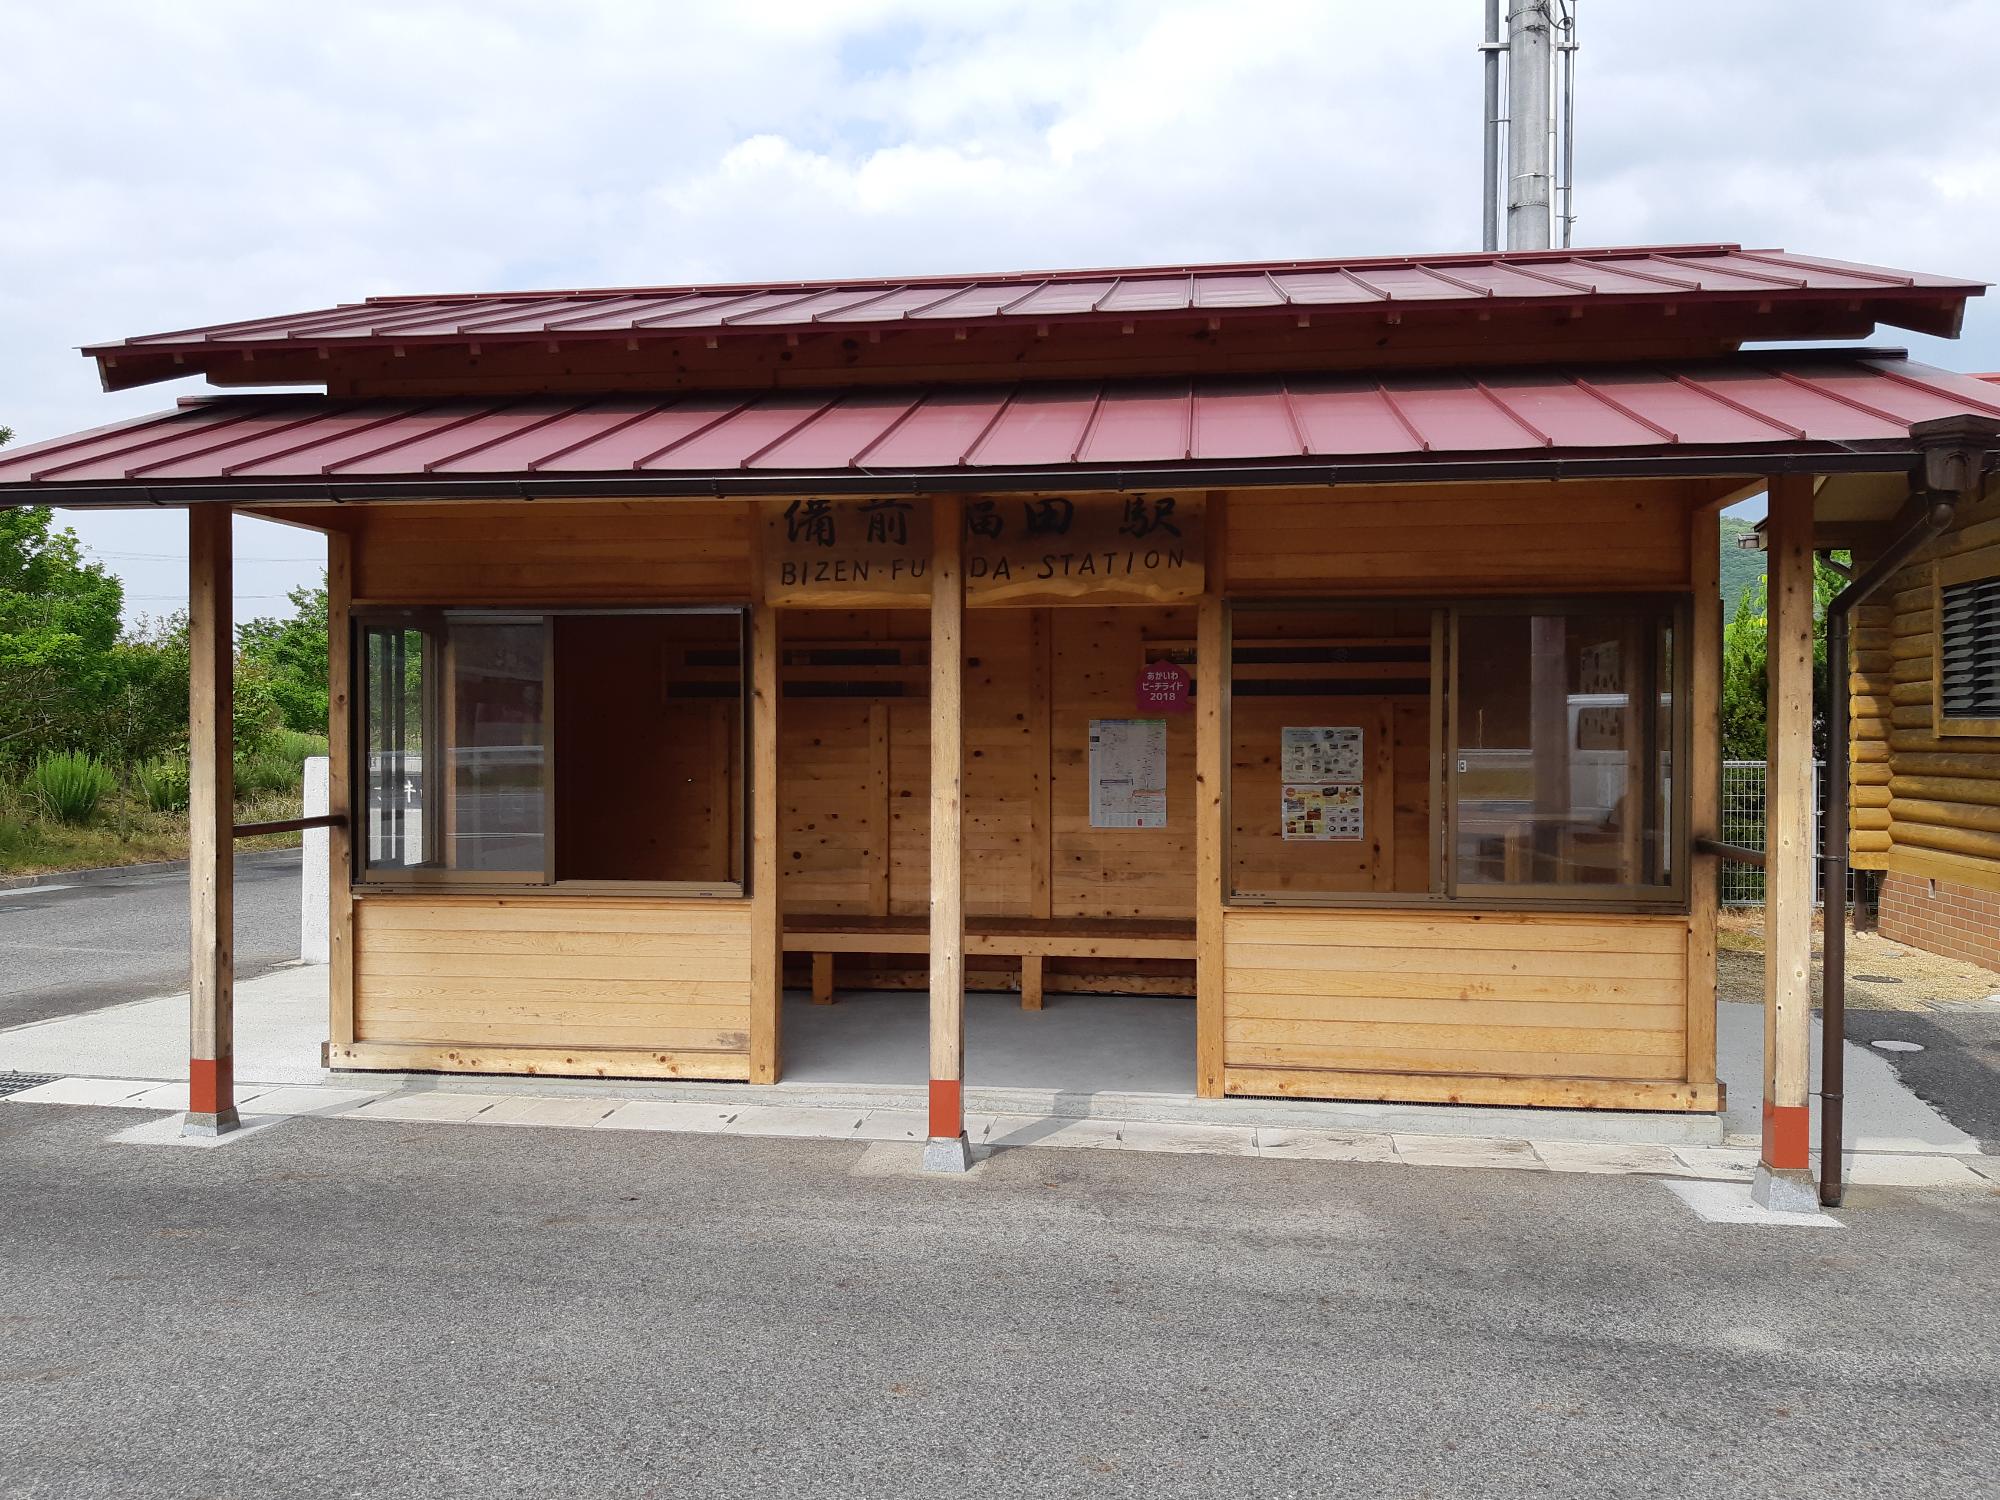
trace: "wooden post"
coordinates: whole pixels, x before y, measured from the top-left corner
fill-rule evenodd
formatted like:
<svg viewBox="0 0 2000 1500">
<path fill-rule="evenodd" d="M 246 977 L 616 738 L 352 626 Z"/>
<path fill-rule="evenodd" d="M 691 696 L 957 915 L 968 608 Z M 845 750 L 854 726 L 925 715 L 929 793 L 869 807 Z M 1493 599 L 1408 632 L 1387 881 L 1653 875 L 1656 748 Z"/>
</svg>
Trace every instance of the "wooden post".
<svg viewBox="0 0 2000 1500">
<path fill-rule="evenodd" d="M 753 605 L 750 622 L 751 863 L 750 1048 L 750 1082 L 768 1084 L 777 1082 L 781 1072 L 781 1017 L 783 997 L 782 915 L 780 901 L 780 849 L 782 836 L 778 792 L 781 623 L 776 609 L 765 602 L 763 561 L 759 549 L 764 530 L 761 512 L 754 506 L 747 519 L 753 536 Z"/>
<path fill-rule="evenodd" d="M 233 741 L 232 510 L 224 504 L 198 503 L 189 508 L 190 795 L 189 824 L 191 959 L 190 1008 L 190 1101 L 183 1133 L 216 1136 L 239 1126 L 233 1087 Z"/>
<path fill-rule="evenodd" d="M 1810 1120 L 1808 1070 L 1811 1015 L 1810 952 L 1814 886 L 1812 716 L 1813 690 L 1813 490 L 1809 475 L 1784 475 L 1771 480 L 1767 524 L 1769 611 L 1768 639 L 1765 927 L 1766 932 L 1762 1156 L 1753 1187 L 1756 1200 L 1767 1207 L 1817 1211 L 1817 1192 L 1809 1172 Z"/>
<path fill-rule="evenodd" d="M 328 813 L 347 820 L 329 829 L 329 1038 L 334 1046 L 351 1046 L 355 1040 L 352 854 L 355 839 L 363 835 L 353 790 L 352 645 L 351 616 L 353 542 L 346 532 L 334 530 L 326 533 L 329 649 L 329 739 Z"/>
<path fill-rule="evenodd" d="M 961 514 L 955 497 L 934 498 L 930 658 L 929 743 L 930 762 L 929 855 L 930 1038 L 929 1139 L 923 1165 L 934 1170 L 963 1170 L 969 1165 L 962 1098 L 964 1047 L 963 739 L 962 684 L 964 592 Z"/>
<path fill-rule="evenodd" d="M 1720 839 L 1720 684 L 1722 665 L 1722 627 L 1719 588 L 1719 509 L 1704 505 L 1693 509 L 1691 532 L 1693 615 L 1689 648 L 1691 688 L 1688 779 L 1690 839 Z M 1687 957 L 1686 1071 L 1690 1084 L 1713 1084 L 1716 1079 L 1717 922 L 1719 899 L 1719 867 L 1715 859 L 1693 858 L 1688 871 L 1690 918 Z"/>
<path fill-rule="evenodd" d="M 1226 515 L 1224 494 L 1211 492 L 1207 502 L 1205 591 L 1198 607 L 1195 676 L 1196 963 L 1197 1091 L 1200 1098 L 1220 1098 L 1225 1090 L 1224 1026 L 1225 1004 L 1225 962 L 1223 911 L 1227 841 L 1228 706 L 1230 669 L 1224 566 Z"/>
</svg>

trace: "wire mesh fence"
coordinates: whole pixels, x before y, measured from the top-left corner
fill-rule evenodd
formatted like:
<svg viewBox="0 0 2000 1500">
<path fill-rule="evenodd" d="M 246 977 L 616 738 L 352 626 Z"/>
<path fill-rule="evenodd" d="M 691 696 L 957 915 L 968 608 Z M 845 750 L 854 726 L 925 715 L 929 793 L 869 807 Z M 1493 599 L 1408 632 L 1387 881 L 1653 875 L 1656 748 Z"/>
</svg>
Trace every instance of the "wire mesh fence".
<svg viewBox="0 0 2000 1500">
<path fill-rule="evenodd" d="M 1724 842 L 1759 850 L 1765 849 L 1766 831 L 1765 793 L 1767 765 L 1765 761 L 1729 760 L 1722 764 L 1721 838 Z M 1720 904 L 1725 907 L 1760 906 L 1764 899 L 1764 870 L 1730 861 L 1722 861 L 1719 884 Z M 1812 834 L 1815 851 L 1814 903 L 1818 906 L 1823 885 L 1826 779 L 1824 762 L 1814 762 L 1814 809 Z M 1849 906 L 1863 910 L 1872 908 L 1876 883 L 1872 872 L 1848 870 Z"/>
</svg>

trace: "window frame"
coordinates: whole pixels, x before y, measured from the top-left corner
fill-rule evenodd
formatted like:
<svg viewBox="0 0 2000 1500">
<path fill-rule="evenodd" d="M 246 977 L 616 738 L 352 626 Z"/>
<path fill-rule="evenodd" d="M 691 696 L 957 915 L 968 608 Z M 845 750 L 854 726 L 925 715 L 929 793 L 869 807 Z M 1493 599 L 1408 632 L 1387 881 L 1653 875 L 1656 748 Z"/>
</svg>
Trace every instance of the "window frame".
<svg viewBox="0 0 2000 1500">
<path fill-rule="evenodd" d="M 1225 600 L 1222 728 L 1228 772 L 1223 790 L 1222 904 L 1228 909 L 1462 910 L 1592 914 L 1683 915 L 1689 908 L 1689 863 L 1691 858 L 1692 684 L 1692 595 L 1680 591 L 1518 596 L 1466 596 L 1264 597 Z M 1494 885 L 1459 881 L 1456 857 L 1457 769 L 1452 752 L 1458 729 L 1455 682 L 1461 621 L 1489 614 L 1616 612 L 1623 609 L 1657 613 L 1669 620 L 1675 643 L 1668 684 L 1675 710 L 1671 746 L 1668 830 L 1671 880 L 1660 886 Z M 1233 888 L 1233 687 L 1238 614 L 1280 610 L 1358 610 L 1371 608 L 1427 609 L 1432 612 L 1429 881 L 1427 892 L 1320 892 L 1238 893 Z"/>
<path fill-rule="evenodd" d="M 530 894 L 566 898 L 649 897 L 737 900 L 749 898 L 752 791 L 752 693 L 749 678 L 752 607 L 746 603 L 685 605 L 439 606 L 355 605 L 350 614 L 350 781 L 363 814 L 350 845 L 350 886 L 357 895 L 416 894 Z M 661 616 L 736 616 L 739 684 L 739 844 L 735 859 L 743 877 L 727 882 L 558 878 L 557 716 L 556 621 L 562 617 Z M 543 858 L 541 871 L 469 871 L 432 866 L 371 873 L 367 862 L 366 813 L 369 779 L 367 633 L 400 623 L 442 643 L 448 623 L 455 620 L 487 624 L 540 624 L 543 636 L 542 680 L 543 744 Z M 424 710 L 428 724 L 442 723 L 446 672 L 432 672 L 424 684 Z M 425 735 L 426 785 L 433 785 L 433 757 L 443 752 L 434 735 Z M 427 851 L 434 847 L 435 824 L 427 817 L 424 835 Z"/>
<path fill-rule="evenodd" d="M 1938 562 L 1932 567 L 1928 598 L 1931 611 L 1931 705 L 1936 737 L 1941 738 L 2000 738 L 2000 718 L 1951 718 L 1944 712 L 1944 589 L 1963 583 L 2000 581 L 2000 544 L 1992 544 Z"/>
</svg>

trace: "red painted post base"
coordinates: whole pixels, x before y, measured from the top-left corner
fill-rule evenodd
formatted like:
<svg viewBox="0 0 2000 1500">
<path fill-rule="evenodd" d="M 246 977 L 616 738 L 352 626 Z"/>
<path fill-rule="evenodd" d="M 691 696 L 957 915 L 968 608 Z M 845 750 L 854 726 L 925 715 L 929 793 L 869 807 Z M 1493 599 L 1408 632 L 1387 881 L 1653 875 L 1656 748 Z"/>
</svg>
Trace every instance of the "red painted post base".
<svg viewBox="0 0 2000 1500">
<path fill-rule="evenodd" d="M 189 1108 L 184 1122 L 183 1133 L 193 1135 L 220 1135 L 238 1128 L 241 1120 L 234 1102 L 233 1075 L 233 1058 L 212 1059 L 194 1058 L 190 1060 Z"/>
<path fill-rule="evenodd" d="M 962 1099 L 962 1081 L 957 1079 L 931 1079 L 929 1087 L 928 1136 L 934 1140 L 955 1140 L 964 1134 Z"/>
<path fill-rule="evenodd" d="M 1810 1106 L 1778 1106 L 1767 1100 L 1763 1103 L 1761 1163 L 1775 1170 L 1804 1170 L 1809 1168 L 1810 1135 Z"/>
</svg>

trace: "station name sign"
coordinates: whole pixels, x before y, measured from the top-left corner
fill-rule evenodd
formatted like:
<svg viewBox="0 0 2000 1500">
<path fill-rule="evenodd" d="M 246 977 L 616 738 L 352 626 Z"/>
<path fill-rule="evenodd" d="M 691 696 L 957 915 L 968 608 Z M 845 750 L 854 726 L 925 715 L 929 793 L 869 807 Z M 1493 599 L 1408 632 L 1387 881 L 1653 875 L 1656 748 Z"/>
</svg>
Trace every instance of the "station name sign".
<svg viewBox="0 0 2000 1500">
<path fill-rule="evenodd" d="M 1119 496 L 1038 495 L 970 498 L 961 503 L 964 567 L 969 605 L 1197 599 L 1204 589 L 1203 496 L 1146 492 Z M 924 498 L 848 499 L 804 498 L 767 508 L 763 549 L 766 599 L 775 604 L 856 607 L 915 603 L 929 598 L 932 567 L 932 507 Z"/>
</svg>

